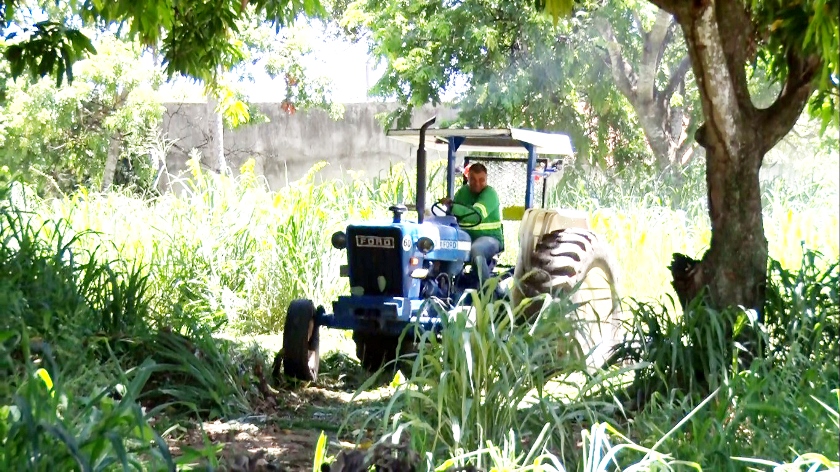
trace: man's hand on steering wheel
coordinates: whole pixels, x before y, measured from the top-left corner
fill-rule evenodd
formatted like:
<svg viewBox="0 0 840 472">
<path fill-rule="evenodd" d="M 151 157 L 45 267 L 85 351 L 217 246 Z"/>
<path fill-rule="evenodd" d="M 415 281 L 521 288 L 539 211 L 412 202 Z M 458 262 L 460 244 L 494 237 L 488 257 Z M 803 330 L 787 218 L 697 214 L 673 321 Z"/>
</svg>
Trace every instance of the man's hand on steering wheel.
<svg viewBox="0 0 840 472">
<path fill-rule="evenodd" d="M 451 199 L 444 197 L 434 204 L 431 209 L 433 214 L 436 207 L 439 209 L 445 204 L 447 207 L 444 214 L 448 215 L 452 215 L 452 210 L 455 205 L 462 207 L 468 210 L 466 214 L 460 215 L 454 215 L 459 226 L 463 228 L 471 228 L 479 225 L 482 221 L 482 216 L 474 207 L 454 202 Z M 472 221 L 473 217 L 478 220 L 474 223 L 465 223 L 464 220 Z"/>
<path fill-rule="evenodd" d="M 452 206 L 451 199 L 447 198 L 442 198 L 433 204 L 430 210 L 433 215 L 440 216 L 446 216 L 451 215 Z M 434 211 L 437 209 L 440 213 Z"/>
</svg>

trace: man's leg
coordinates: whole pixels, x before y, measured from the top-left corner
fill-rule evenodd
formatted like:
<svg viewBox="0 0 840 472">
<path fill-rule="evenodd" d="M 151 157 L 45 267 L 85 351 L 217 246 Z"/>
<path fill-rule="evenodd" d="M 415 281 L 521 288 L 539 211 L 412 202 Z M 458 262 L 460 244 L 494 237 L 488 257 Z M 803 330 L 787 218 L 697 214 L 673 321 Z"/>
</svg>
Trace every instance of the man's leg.
<svg viewBox="0 0 840 472">
<path fill-rule="evenodd" d="M 471 247 L 470 258 L 473 263 L 473 267 L 477 272 L 481 284 L 490 277 L 489 265 L 489 260 L 498 253 L 500 249 L 500 242 L 495 238 L 487 236 L 481 236 L 471 243 Z M 482 256 L 484 261 L 476 261 L 477 256 Z"/>
</svg>

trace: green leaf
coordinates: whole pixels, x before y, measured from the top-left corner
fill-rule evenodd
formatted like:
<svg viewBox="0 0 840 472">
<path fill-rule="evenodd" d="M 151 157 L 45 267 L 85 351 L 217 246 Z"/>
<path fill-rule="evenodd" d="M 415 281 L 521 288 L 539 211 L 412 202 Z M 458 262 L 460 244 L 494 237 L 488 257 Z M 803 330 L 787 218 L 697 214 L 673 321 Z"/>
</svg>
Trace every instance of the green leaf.
<svg viewBox="0 0 840 472">
<path fill-rule="evenodd" d="M 4 342 L 17 336 L 16 332 L 5 330 L 1 331 L 0 332 L 0 344 L 4 343 Z"/>
<path fill-rule="evenodd" d="M 17 79 L 23 72 L 26 64 L 22 57 L 23 51 L 22 46 L 14 45 L 7 48 L 6 53 L 6 57 L 10 64 L 10 71 L 12 78 Z"/>
<path fill-rule="evenodd" d="M 68 82 L 68 84 L 72 84 L 74 76 L 73 74 L 72 67 L 73 63 L 72 58 L 68 57 L 64 57 L 64 66 L 65 72 Z M 59 81 L 62 79 L 59 75 Z M 60 82 L 59 85 L 60 87 Z"/>
<path fill-rule="evenodd" d="M 115 431 L 110 431 L 107 436 L 111 443 L 118 458 L 123 466 L 123 470 L 129 470 L 128 463 L 128 456 L 125 449 L 123 442 L 123 438 L 118 435 Z"/>
<path fill-rule="evenodd" d="M 70 452 L 83 472 L 91 470 L 91 465 L 88 459 L 80 450 L 74 437 L 67 432 L 62 425 L 58 425 L 48 424 L 41 422 L 40 426 L 45 430 L 61 441 L 67 448 Z"/>
<path fill-rule="evenodd" d="M 41 77 L 45 76 L 52 73 L 56 59 L 56 55 L 54 51 L 49 51 L 42 57 L 38 68 L 38 72 Z"/>
</svg>

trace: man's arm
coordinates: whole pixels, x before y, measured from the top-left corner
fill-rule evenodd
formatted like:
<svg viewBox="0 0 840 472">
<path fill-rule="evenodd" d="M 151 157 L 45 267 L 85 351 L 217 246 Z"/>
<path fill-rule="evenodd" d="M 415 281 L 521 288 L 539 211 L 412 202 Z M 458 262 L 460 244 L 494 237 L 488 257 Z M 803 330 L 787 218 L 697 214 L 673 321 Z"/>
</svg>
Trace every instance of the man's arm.
<svg viewBox="0 0 840 472">
<path fill-rule="evenodd" d="M 469 207 L 469 201 L 466 197 L 468 196 L 468 186 L 460 186 L 453 196 L 451 203 L 459 204 L 457 205 L 451 205 L 452 210 L 451 213 L 455 216 L 462 216 L 471 213 L 464 207 Z"/>
<path fill-rule="evenodd" d="M 460 218 L 466 217 L 464 223 L 472 224 L 480 222 L 475 214 L 480 215 L 481 221 L 487 220 L 488 215 L 499 207 L 499 200 L 496 191 L 491 187 L 487 187 L 480 195 L 478 199 L 474 203 L 470 204 L 472 199 L 468 198 L 469 192 L 468 187 L 464 186 L 454 196 L 453 201 L 460 204 L 452 207 L 452 214 Z M 472 212 L 469 208 L 472 208 Z"/>
<path fill-rule="evenodd" d="M 458 203 L 464 204 L 463 198 L 465 194 L 464 195 L 465 186 L 460 186 L 456 191 L 452 198 L 446 197 L 441 198 L 437 201 L 440 203 L 451 207 L 453 202 Z"/>
<path fill-rule="evenodd" d="M 481 215 L 482 219 L 486 219 L 491 212 L 498 210 L 500 204 L 497 192 L 493 188 L 488 186 L 484 190 L 479 196 L 479 198 L 473 206 Z"/>
</svg>

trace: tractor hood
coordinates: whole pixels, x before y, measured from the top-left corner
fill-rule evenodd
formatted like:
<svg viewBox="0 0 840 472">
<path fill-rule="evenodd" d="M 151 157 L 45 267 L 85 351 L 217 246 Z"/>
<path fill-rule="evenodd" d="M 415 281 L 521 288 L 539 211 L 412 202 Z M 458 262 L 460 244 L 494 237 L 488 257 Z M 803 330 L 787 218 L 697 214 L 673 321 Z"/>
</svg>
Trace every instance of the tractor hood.
<svg viewBox="0 0 840 472">
<path fill-rule="evenodd" d="M 356 295 L 381 295 L 395 297 L 419 297 L 420 282 L 409 276 L 416 269 L 426 267 L 426 261 L 443 261 L 461 263 L 469 260 L 471 241 L 467 233 L 454 227 L 425 223 L 400 222 L 387 224 L 351 224 L 346 227 L 347 271 L 352 292 Z M 423 238 L 428 238 L 434 247 L 424 254 L 417 242 Z"/>
<path fill-rule="evenodd" d="M 409 256 L 422 256 L 427 259 L 454 261 L 468 261 L 471 244 L 471 239 L 465 231 L 449 226 L 434 224 L 420 224 L 412 222 L 403 222 L 387 224 L 355 224 L 347 226 L 348 246 L 368 246 L 374 243 L 384 248 L 400 249 Z M 433 243 L 433 250 L 424 255 L 418 250 L 417 241 L 424 237 L 429 238 Z M 387 234 L 386 239 L 369 241 L 364 238 L 368 236 L 375 236 Z M 349 239 L 352 234 L 353 240 Z"/>
</svg>

